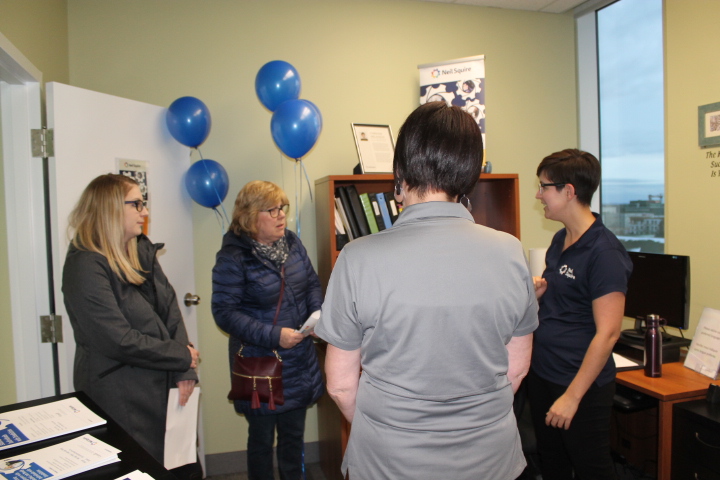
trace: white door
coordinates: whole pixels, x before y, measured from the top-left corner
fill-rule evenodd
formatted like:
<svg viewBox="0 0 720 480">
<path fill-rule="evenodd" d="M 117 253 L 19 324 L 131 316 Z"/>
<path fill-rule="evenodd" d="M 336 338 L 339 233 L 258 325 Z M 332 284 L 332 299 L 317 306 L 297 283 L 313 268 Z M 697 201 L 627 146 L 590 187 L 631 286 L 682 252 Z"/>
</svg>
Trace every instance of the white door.
<svg viewBox="0 0 720 480">
<path fill-rule="evenodd" d="M 57 83 L 48 83 L 46 95 L 48 128 L 54 131 L 54 155 L 50 162 L 51 220 L 56 312 L 63 316 L 64 341 L 59 348 L 61 386 L 63 393 L 73 391 L 72 376 L 75 345 L 70 324 L 64 307 L 61 289 L 62 270 L 69 241 L 67 233 L 68 217 L 84 188 L 96 176 L 106 173 L 118 173 L 118 159 L 146 163 L 149 198 L 149 236 L 152 241 L 166 244 L 159 257 L 162 267 L 177 292 L 190 339 L 198 348 L 196 308 L 186 306 L 181 300 L 187 292 L 195 295 L 191 207 L 191 200 L 184 187 L 183 178 L 190 165 L 190 149 L 176 142 L 168 132 L 165 122 L 165 108 Z"/>
<path fill-rule="evenodd" d="M 4 190 L 6 207 L 8 263 L 16 388 L 18 402 L 54 395 L 52 352 L 50 344 L 41 342 L 39 317 L 50 313 L 47 265 L 45 250 L 45 224 L 43 194 L 43 159 L 32 157 L 30 135 L 31 129 L 41 129 L 40 85 L 43 75 L 0 33 L 0 103 L 2 131 Z"/>
</svg>

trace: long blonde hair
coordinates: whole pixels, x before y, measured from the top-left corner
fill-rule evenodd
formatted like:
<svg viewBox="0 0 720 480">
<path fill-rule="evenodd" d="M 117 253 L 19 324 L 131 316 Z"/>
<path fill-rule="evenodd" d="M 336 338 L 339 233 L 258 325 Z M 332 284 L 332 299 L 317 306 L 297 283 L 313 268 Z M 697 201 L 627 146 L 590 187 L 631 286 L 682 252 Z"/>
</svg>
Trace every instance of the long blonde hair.
<svg viewBox="0 0 720 480">
<path fill-rule="evenodd" d="M 237 235 L 245 233 L 254 239 L 258 232 L 257 225 L 257 219 L 259 212 L 273 207 L 280 203 L 285 204 L 289 203 L 287 196 L 280 186 L 268 181 L 256 180 L 248 183 L 241 189 L 236 198 L 231 222 L 230 229 Z"/>
<path fill-rule="evenodd" d="M 105 174 L 97 177 L 89 183 L 69 217 L 69 232 L 73 231 L 72 244 L 79 249 L 98 253 L 106 257 L 112 270 L 122 280 L 137 285 L 144 283 L 144 277 L 138 272 L 142 271 L 138 256 L 136 237 L 125 246 L 124 241 L 125 197 L 133 186 L 138 186 L 137 182 L 130 177 L 114 174 Z"/>
</svg>

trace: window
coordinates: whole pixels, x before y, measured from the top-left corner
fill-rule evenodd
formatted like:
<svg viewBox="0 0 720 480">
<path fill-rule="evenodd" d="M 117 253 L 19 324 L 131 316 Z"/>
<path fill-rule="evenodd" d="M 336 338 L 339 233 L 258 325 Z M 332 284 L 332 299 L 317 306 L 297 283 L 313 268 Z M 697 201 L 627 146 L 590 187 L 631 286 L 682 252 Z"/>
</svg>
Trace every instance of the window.
<svg viewBox="0 0 720 480">
<path fill-rule="evenodd" d="M 581 147 L 592 152 L 599 152 L 603 170 L 599 206 L 603 221 L 618 237 L 628 250 L 664 253 L 664 137 L 662 0 L 620 0 L 578 17 L 578 61 L 581 74 L 580 96 L 597 98 L 597 105 L 584 111 L 581 97 Z M 591 59 L 582 59 L 582 52 L 590 51 L 591 41 L 596 54 L 596 81 L 583 83 L 583 67 L 589 65 Z M 587 115 L 597 115 L 597 122 L 582 120 Z M 583 137 L 598 150 L 588 149 L 583 143 Z"/>
</svg>

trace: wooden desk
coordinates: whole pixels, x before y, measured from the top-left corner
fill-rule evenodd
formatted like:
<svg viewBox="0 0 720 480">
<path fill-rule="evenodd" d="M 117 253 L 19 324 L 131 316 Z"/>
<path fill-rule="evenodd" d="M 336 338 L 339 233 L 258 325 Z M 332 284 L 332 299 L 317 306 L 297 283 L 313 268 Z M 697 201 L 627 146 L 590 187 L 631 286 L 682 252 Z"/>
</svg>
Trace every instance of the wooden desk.
<svg viewBox="0 0 720 480">
<path fill-rule="evenodd" d="M 680 362 L 662 364 L 662 377 L 658 378 L 645 377 L 643 369 L 620 372 L 617 373 L 616 382 L 658 399 L 658 448 L 657 452 L 658 466 L 658 480 L 671 480 L 672 427 L 673 405 L 676 403 L 705 398 L 709 384 L 718 382 L 687 368 Z"/>
</svg>

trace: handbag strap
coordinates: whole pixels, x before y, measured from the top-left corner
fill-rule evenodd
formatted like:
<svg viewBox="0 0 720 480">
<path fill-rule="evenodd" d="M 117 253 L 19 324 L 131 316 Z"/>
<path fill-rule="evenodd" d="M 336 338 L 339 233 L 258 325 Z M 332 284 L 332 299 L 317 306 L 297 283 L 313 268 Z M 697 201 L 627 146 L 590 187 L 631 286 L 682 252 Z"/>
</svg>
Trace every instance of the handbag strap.
<svg viewBox="0 0 720 480">
<path fill-rule="evenodd" d="M 273 326 L 275 326 L 278 318 L 281 307 L 284 291 L 285 282 L 284 265 L 283 265 L 280 272 L 281 276 L 281 282 L 280 293 L 278 302 L 273 323 Z"/>
</svg>

